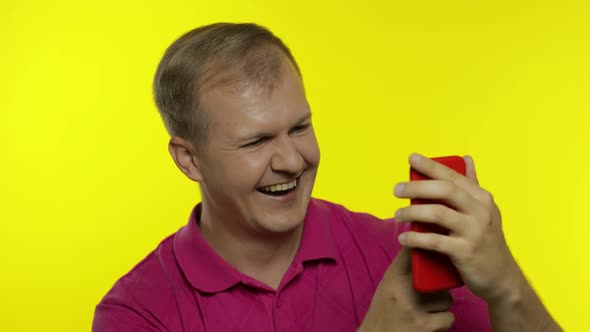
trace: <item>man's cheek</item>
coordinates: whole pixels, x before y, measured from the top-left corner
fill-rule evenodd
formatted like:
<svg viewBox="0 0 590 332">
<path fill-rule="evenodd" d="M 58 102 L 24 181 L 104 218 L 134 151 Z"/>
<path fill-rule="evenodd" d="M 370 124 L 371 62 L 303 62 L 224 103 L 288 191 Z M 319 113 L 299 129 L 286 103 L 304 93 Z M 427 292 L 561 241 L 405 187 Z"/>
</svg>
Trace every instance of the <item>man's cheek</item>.
<svg viewBox="0 0 590 332">
<path fill-rule="evenodd" d="M 311 135 L 300 147 L 300 150 L 303 157 L 308 166 L 318 166 L 320 158 L 320 153 L 319 146 L 316 139 L 315 140 L 315 135 Z"/>
</svg>

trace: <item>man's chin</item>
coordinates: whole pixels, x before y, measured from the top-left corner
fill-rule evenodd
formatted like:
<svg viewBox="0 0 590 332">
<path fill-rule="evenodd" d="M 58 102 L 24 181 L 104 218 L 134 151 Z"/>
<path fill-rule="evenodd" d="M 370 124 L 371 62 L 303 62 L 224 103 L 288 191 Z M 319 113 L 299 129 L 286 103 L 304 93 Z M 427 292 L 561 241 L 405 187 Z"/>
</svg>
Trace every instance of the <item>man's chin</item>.
<svg viewBox="0 0 590 332">
<path fill-rule="evenodd" d="M 281 233 L 288 232 L 292 231 L 302 225 L 304 221 L 305 215 L 301 215 L 298 213 L 297 215 L 285 216 L 285 215 L 266 218 L 261 223 L 264 228 L 272 232 L 277 233 Z"/>
<path fill-rule="evenodd" d="M 260 229 L 264 232 L 277 235 L 282 234 L 290 233 L 296 231 L 300 229 L 304 222 L 306 213 L 302 213 L 302 211 L 290 211 L 289 215 L 285 215 L 285 213 L 279 214 L 274 214 L 266 215 L 257 222 Z"/>
</svg>

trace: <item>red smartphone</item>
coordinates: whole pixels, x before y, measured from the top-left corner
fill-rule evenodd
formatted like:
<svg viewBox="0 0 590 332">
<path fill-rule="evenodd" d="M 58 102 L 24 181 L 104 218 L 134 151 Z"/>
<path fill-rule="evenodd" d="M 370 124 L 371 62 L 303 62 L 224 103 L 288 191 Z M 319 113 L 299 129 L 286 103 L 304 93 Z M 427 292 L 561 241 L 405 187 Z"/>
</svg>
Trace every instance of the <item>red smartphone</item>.
<svg viewBox="0 0 590 332">
<path fill-rule="evenodd" d="M 464 285 L 463 281 L 459 273 L 450 260 L 448 256 L 437 252 L 421 249 L 412 249 L 411 256 L 411 265 L 413 286 L 416 291 L 423 292 L 430 292 L 450 289 Z M 465 175 L 466 167 L 464 159 L 459 156 L 447 156 L 443 157 L 430 158 L 433 160 L 453 169 L 460 174 Z M 421 232 L 426 232 L 444 234 L 448 234 L 448 230 L 437 225 L 417 222 L 411 222 L 410 231 Z M 411 199 L 411 204 L 440 204 L 447 205 L 444 201 L 416 199 Z M 413 169 L 410 169 L 410 181 L 428 180 L 429 178 L 419 173 Z"/>
</svg>

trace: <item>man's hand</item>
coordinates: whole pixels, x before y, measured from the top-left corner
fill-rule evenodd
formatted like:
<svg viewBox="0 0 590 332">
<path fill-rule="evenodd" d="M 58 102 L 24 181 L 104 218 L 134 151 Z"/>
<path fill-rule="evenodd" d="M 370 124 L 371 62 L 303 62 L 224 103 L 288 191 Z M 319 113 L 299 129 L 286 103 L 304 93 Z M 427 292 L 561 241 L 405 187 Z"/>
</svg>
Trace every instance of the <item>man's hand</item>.
<svg viewBox="0 0 590 332">
<path fill-rule="evenodd" d="M 490 193 L 479 186 L 473 161 L 470 157 L 464 157 L 466 164 L 466 177 L 443 165 L 421 155 L 413 154 L 410 158 L 410 164 L 414 169 L 432 179 L 397 184 L 394 191 L 397 197 L 439 200 L 444 201 L 449 207 L 439 204 L 412 205 L 397 211 L 396 218 L 398 222 L 422 222 L 436 224 L 450 230 L 448 235 L 429 233 L 406 232 L 400 236 L 399 240 L 403 247 L 429 249 L 448 255 L 460 273 L 465 283 L 470 290 L 488 303 L 489 312 L 494 331 L 562 331 L 558 324 L 552 319 L 533 289 L 527 281 L 507 246 L 502 229 L 500 212 Z"/>
<path fill-rule="evenodd" d="M 466 165 L 466 177 L 443 165 L 417 154 L 413 154 L 410 158 L 411 167 L 432 179 L 397 184 L 394 191 L 397 197 L 439 200 L 445 201 L 451 208 L 438 204 L 412 205 L 397 211 L 396 220 L 400 222 L 419 222 L 432 223 L 445 227 L 450 231 L 448 236 L 430 233 L 407 232 L 400 236 L 400 243 L 405 246 L 433 250 L 448 255 L 459 271 L 468 288 L 476 295 L 489 302 L 507 296 L 520 278 L 521 272 L 507 246 L 502 230 L 500 211 L 495 203 L 491 194 L 479 186 L 476 175 L 473 160 L 469 157 L 465 157 Z"/>
<path fill-rule="evenodd" d="M 403 248 L 398 254 L 393 262 L 386 271 L 374 295 L 370 306 L 363 322 L 358 332 L 378 332 L 385 331 L 408 332 L 421 332 L 448 331 L 454 320 L 454 315 L 448 311 L 453 302 L 452 296 L 447 292 L 440 292 L 429 294 L 421 294 L 414 291 L 411 282 L 410 262 L 409 249 Z"/>
</svg>

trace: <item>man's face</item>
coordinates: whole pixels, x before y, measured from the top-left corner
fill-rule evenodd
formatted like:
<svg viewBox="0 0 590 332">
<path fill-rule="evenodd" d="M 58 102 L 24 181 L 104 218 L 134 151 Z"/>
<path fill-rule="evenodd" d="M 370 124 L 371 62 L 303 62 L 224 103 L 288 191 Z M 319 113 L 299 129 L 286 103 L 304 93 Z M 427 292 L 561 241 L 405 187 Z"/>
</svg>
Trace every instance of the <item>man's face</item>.
<svg viewBox="0 0 590 332">
<path fill-rule="evenodd" d="M 285 232 L 292 230 L 301 224 L 305 217 L 320 159 L 319 148 L 311 122 L 311 113 L 301 81 L 290 62 L 284 58 L 281 66 L 283 72 L 271 91 L 252 84 L 244 89 L 237 90 L 229 86 L 219 86 L 203 91 L 201 95 L 201 107 L 207 114 L 209 122 L 207 142 L 199 155 L 199 165 L 202 178 L 201 189 L 205 208 L 216 218 L 227 224 L 250 231 L 269 233 Z"/>
</svg>

